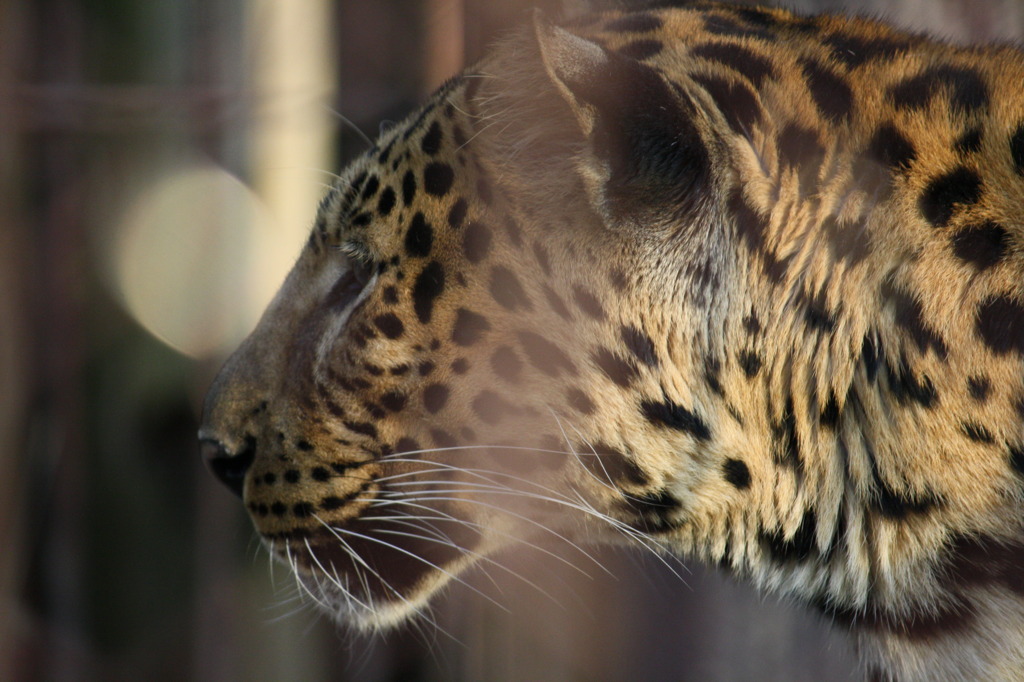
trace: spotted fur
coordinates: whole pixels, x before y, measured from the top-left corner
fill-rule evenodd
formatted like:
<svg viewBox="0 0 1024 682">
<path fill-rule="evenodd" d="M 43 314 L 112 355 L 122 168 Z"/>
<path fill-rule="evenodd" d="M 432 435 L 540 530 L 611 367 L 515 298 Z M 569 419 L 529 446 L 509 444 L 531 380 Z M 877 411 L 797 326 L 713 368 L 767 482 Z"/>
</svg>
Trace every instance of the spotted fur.
<svg viewBox="0 0 1024 682">
<path fill-rule="evenodd" d="M 222 370 L 207 399 L 202 437 L 213 470 L 243 497 L 261 536 L 339 620 L 380 628 L 410 616 L 459 572 L 511 542 L 632 542 L 702 559 L 812 605 L 858 639 L 866 667 L 881 679 L 1024 679 L 1024 96 L 1024 55 L 1010 46 L 960 48 L 867 20 L 702 3 L 686 8 L 596 14 L 558 27 L 541 16 L 439 92 L 350 166 L 322 203 L 309 243 L 260 325 Z"/>
</svg>

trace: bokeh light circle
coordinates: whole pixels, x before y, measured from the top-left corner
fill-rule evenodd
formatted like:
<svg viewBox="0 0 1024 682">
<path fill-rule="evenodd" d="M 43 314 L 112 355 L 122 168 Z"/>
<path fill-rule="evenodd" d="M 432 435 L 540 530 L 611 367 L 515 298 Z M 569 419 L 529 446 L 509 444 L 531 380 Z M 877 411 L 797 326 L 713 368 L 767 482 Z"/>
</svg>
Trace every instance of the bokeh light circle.
<svg viewBox="0 0 1024 682">
<path fill-rule="evenodd" d="M 178 351 L 197 358 L 223 353 L 238 344 L 255 324 L 294 261 L 299 248 L 294 235 L 276 227 L 267 209 L 253 192 L 235 176 L 210 163 L 194 163 L 166 171 L 140 193 L 118 222 L 110 263 L 112 279 L 118 295 L 132 316 L 148 331 Z"/>
</svg>

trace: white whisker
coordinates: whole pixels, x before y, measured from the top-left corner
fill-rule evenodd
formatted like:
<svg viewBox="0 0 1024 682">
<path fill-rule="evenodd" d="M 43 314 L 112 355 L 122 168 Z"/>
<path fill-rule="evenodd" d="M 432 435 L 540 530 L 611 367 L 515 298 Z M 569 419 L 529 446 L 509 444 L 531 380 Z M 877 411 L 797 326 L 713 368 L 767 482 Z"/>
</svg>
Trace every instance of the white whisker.
<svg viewBox="0 0 1024 682">
<path fill-rule="evenodd" d="M 307 537 L 304 541 L 305 546 L 310 557 L 324 575 L 335 584 L 335 585 L 342 593 L 346 592 L 346 588 L 342 585 L 340 581 L 333 580 L 327 570 L 320 561 L 313 550 Z"/>
<path fill-rule="evenodd" d="M 547 555 L 561 562 L 577 571 L 587 578 L 592 580 L 592 576 L 581 568 L 564 557 L 535 543 L 530 542 L 522 538 L 503 531 L 494 531 L 498 536 L 509 540 L 513 540 L 529 548 Z M 447 521 L 464 525 L 477 529 L 486 529 L 487 527 L 482 524 L 458 518 L 431 507 L 406 500 L 388 500 L 386 506 L 399 505 L 412 507 L 444 515 L 440 517 L 431 517 L 435 520 Z M 427 517 L 388 516 L 361 516 L 356 520 L 390 520 L 395 521 L 405 518 L 429 518 Z M 593 560 L 593 556 L 585 555 Z M 558 536 L 564 542 L 565 538 Z"/>
<path fill-rule="evenodd" d="M 327 105 L 323 105 L 327 110 L 327 111 L 343 123 L 346 127 L 355 132 L 360 139 L 365 142 L 367 146 L 372 148 L 374 144 L 367 134 L 362 131 L 352 120 L 342 114 L 337 110 Z"/>
<path fill-rule="evenodd" d="M 333 535 L 347 555 L 353 560 L 353 572 L 358 580 L 368 603 L 364 602 L 356 597 L 350 590 L 345 589 L 343 593 L 348 604 L 354 603 L 370 612 L 374 611 L 373 600 L 373 595 L 366 575 L 360 566 L 379 580 L 384 587 L 400 599 L 408 604 L 407 600 L 395 589 L 352 548 L 347 541 L 338 534 L 335 529 L 314 513 L 313 517 L 326 529 Z M 337 567 L 332 564 L 336 576 Z"/>
<path fill-rule="evenodd" d="M 502 570 L 536 590 L 561 608 L 565 608 L 556 598 L 538 584 L 516 571 L 492 558 L 442 540 L 436 540 L 421 535 L 399 531 L 383 529 L 377 529 L 375 532 L 437 542 L 454 547 L 468 556 L 471 556 L 479 561 Z M 500 586 L 489 576 L 493 585 L 500 591 Z"/>
<path fill-rule="evenodd" d="M 584 438 L 577 428 L 572 427 L 581 441 L 588 446 L 605 476 L 605 480 L 603 480 L 594 473 L 591 468 L 584 463 L 579 452 L 573 446 L 572 442 L 567 436 L 557 415 L 552 410 L 552 415 L 555 419 L 567 444 L 572 451 L 574 456 L 582 467 L 593 480 L 605 488 L 621 494 L 620 490 L 611 484 L 612 478 L 606 467 L 602 457 L 601 458 L 597 452 L 595 447 Z"/>
<path fill-rule="evenodd" d="M 428 560 L 392 543 L 387 542 L 366 534 L 353 531 L 338 527 L 330 527 L 335 531 L 348 535 L 379 544 L 406 555 L 434 569 L 448 577 L 448 578 L 465 586 L 493 604 L 500 609 L 506 612 L 510 612 L 507 608 L 503 606 L 490 597 L 457 576 Z"/>
<path fill-rule="evenodd" d="M 459 490 L 433 490 L 412 499 L 421 500 L 459 502 L 481 506 L 512 517 L 534 526 L 567 544 L 589 559 L 598 567 L 611 576 L 611 572 L 594 557 L 580 546 L 565 536 L 551 528 L 535 520 L 502 507 L 476 499 L 445 496 L 454 493 L 465 493 L 466 489 Z M 569 502 L 532 494 L 533 499 L 546 500 L 569 506 Z M 502 491 L 498 494 L 517 495 L 517 491 Z M 465 486 L 474 485 L 467 482 Z M 580 511 L 588 511 L 581 508 Z"/>
</svg>

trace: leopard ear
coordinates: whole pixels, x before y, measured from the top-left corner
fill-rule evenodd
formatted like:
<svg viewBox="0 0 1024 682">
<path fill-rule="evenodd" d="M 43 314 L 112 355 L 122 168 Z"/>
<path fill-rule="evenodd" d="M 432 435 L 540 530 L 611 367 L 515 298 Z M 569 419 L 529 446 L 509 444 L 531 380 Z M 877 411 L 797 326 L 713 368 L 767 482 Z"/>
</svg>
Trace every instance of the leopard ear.
<svg viewBox="0 0 1024 682">
<path fill-rule="evenodd" d="M 577 90 L 585 90 L 587 81 L 591 78 L 610 68 L 610 55 L 598 44 L 577 36 L 549 22 L 539 8 L 534 13 L 534 27 L 543 63 L 549 77 L 573 111 L 584 135 L 588 136 L 592 133 L 594 122 L 593 104 L 577 94 Z"/>
<path fill-rule="evenodd" d="M 534 13 L 534 28 L 542 60 L 548 76 L 568 104 L 587 143 L 586 175 L 592 192 L 596 190 L 604 209 L 612 218 L 631 221 L 692 210 L 709 179 L 709 153 L 695 125 L 697 108 L 683 89 L 670 87 L 657 71 L 637 60 L 605 49 L 600 45 L 549 23 L 539 11 Z"/>
</svg>

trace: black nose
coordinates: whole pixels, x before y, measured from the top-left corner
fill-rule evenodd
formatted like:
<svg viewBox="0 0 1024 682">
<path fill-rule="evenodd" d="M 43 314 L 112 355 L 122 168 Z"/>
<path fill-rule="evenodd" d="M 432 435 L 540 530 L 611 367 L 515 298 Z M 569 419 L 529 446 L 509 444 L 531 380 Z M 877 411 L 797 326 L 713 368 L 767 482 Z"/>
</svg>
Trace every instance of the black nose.
<svg viewBox="0 0 1024 682">
<path fill-rule="evenodd" d="M 245 475 L 253 463 L 255 452 L 255 444 L 251 440 L 247 441 L 244 450 L 232 456 L 221 443 L 212 439 L 202 439 L 201 444 L 201 453 L 211 471 L 220 482 L 241 498 L 243 493 Z"/>
</svg>

